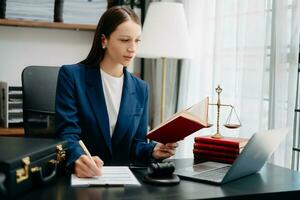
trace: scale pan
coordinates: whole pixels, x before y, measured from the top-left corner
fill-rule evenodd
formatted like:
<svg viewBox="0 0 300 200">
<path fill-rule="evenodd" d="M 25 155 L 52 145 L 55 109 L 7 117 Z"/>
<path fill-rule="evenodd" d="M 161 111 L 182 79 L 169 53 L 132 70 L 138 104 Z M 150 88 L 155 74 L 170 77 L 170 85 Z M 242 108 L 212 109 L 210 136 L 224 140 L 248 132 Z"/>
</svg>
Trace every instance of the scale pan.
<svg viewBox="0 0 300 200">
<path fill-rule="evenodd" d="M 224 124 L 225 127 L 231 129 L 235 129 L 241 127 L 241 124 Z"/>
</svg>

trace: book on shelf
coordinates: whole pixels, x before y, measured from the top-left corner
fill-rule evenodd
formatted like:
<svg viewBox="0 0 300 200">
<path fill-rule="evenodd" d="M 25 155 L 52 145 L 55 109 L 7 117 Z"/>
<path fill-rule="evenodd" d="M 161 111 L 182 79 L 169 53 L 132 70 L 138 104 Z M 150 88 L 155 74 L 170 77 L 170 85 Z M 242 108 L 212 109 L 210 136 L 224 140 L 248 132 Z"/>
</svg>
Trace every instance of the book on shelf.
<svg viewBox="0 0 300 200">
<path fill-rule="evenodd" d="M 246 143 L 247 145 L 248 139 L 246 138 L 235 137 L 231 137 L 217 138 L 213 138 L 210 136 L 202 136 L 198 137 L 195 137 L 194 141 L 196 142 L 194 143 L 212 144 L 226 147 L 239 148 L 237 149 L 245 147 Z"/>
<path fill-rule="evenodd" d="M 218 145 L 206 143 L 199 143 L 195 142 L 194 145 L 194 149 L 196 149 L 210 151 L 224 152 L 234 154 L 238 154 L 242 151 L 243 147 L 239 148 L 232 147 L 228 146 Z"/>
<path fill-rule="evenodd" d="M 194 160 L 197 162 L 208 161 L 212 161 L 225 163 L 232 164 L 235 160 L 237 158 L 224 157 L 210 156 L 206 155 L 202 155 L 194 154 Z"/>
<path fill-rule="evenodd" d="M 235 158 L 240 154 L 238 153 L 231 153 L 219 151 L 204 150 L 200 149 L 193 149 L 193 153 L 195 154 L 208 156 L 217 157 Z"/>
<path fill-rule="evenodd" d="M 183 139 L 187 136 L 203 128 L 208 127 L 208 110 L 209 98 L 207 97 L 200 102 L 192 106 L 187 109 L 180 112 L 176 113 L 170 118 L 160 124 L 149 132 L 146 137 L 149 139 L 166 144 L 167 143 L 171 143 L 176 142 Z"/>
</svg>

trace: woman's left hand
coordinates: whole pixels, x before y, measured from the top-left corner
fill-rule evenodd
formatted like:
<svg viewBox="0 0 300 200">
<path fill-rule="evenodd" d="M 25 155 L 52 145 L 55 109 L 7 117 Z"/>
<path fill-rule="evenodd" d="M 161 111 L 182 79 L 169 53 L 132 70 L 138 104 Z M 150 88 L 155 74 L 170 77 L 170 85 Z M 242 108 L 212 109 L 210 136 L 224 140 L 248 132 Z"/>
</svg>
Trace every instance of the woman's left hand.
<svg viewBox="0 0 300 200">
<path fill-rule="evenodd" d="M 178 147 L 178 143 L 166 143 L 168 144 L 157 143 L 154 148 L 152 154 L 153 158 L 156 159 L 161 160 L 167 158 L 168 158 L 174 155 L 177 147 Z"/>
</svg>

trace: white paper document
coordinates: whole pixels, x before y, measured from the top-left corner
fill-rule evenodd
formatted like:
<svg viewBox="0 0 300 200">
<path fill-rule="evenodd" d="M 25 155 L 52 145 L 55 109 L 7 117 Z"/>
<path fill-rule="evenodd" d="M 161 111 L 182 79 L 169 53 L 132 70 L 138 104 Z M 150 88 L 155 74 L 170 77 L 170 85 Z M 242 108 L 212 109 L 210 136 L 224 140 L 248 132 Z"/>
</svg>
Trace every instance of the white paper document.
<svg viewBox="0 0 300 200">
<path fill-rule="evenodd" d="M 102 175 L 100 176 L 95 177 L 91 178 L 78 178 L 76 175 L 72 174 L 71 179 L 71 185 L 74 186 L 97 186 L 95 185 L 104 186 L 112 186 L 121 185 L 119 186 L 126 185 L 140 185 L 140 184 L 134 175 L 129 168 L 130 167 L 120 166 L 104 166 L 102 169 Z"/>
</svg>

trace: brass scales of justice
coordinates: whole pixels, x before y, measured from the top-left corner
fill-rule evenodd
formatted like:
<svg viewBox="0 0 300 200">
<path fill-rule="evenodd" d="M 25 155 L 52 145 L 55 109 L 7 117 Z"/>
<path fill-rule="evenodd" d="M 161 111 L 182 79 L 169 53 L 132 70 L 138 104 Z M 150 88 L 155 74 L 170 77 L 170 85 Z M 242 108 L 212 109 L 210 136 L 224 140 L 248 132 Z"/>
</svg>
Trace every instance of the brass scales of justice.
<svg viewBox="0 0 300 200">
<path fill-rule="evenodd" d="M 219 84 L 218 86 L 219 87 L 215 88 L 215 92 L 216 91 L 218 95 L 218 99 L 216 104 L 208 104 L 212 106 L 217 106 L 217 132 L 210 137 L 220 139 L 224 137 L 221 135 L 219 130 L 220 126 L 220 119 L 219 121 L 220 115 L 220 108 L 223 107 L 231 107 L 231 109 L 226 121 L 224 125 L 227 128 L 231 129 L 235 129 L 241 127 L 241 123 L 239 118 L 233 105 L 229 104 L 221 104 L 220 98 L 220 94 L 222 91 L 222 89 Z M 238 121 L 238 123 L 231 123 L 232 115 L 233 113 Z M 212 127 L 214 125 L 210 124 L 209 123 L 208 127 Z"/>
</svg>

